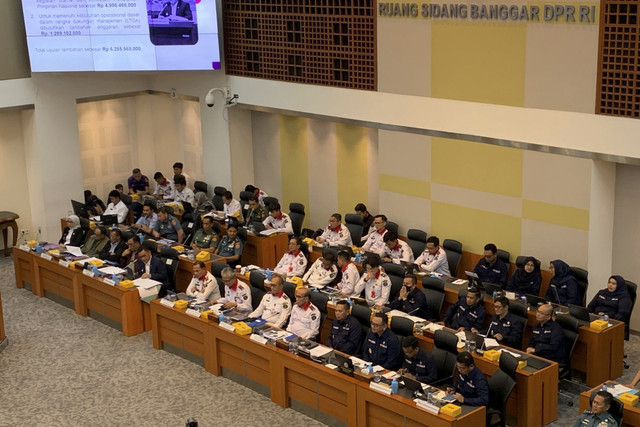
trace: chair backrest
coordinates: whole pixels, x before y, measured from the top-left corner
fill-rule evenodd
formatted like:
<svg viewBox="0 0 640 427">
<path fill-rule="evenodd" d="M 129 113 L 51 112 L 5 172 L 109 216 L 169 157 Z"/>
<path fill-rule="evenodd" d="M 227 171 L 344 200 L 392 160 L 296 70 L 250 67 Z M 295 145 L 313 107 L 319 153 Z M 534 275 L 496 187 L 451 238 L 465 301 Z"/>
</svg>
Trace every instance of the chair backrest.
<svg viewBox="0 0 640 427">
<path fill-rule="evenodd" d="M 194 193 L 202 192 L 206 194 L 208 193 L 208 185 L 206 182 L 202 181 L 195 181 L 194 184 Z"/>
<path fill-rule="evenodd" d="M 388 231 L 395 232 L 397 235 L 399 227 L 397 223 L 391 221 L 387 221 L 385 227 Z"/>
<path fill-rule="evenodd" d="M 498 249 L 496 254 L 498 259 L 502 260 L 508 267 L 510 263 L 510 253 L 507 251 L 500 249 Z"/>
<path fill-rule="evenodd" d="M 413 252 L 414 258 L 418 258 L 424 250 L 426 246 L 427 233 L 421 230 L 413 229 L 409 229 L 407 235 L 407 243 Z"/>
<path fill-rule="evenodd" d="M 161 256 L 161 260 L 165 265 L 170 286 L 171 289 L 175 289 L 175 279 L 178 265 L 177 256 L 174 258 Z M 172 248 L 167 248 L 170 249 Z"/>
<path fill-rule="evenodd" d="M 153 253 L 158 253 L 158 245 L 156 241 L 148 240 L 150 239 L 145 239 L 143 243 L 143 246 L 147 248 Z"/>
<path fill-rule="evenodd" d="M 430 320 L 439 320 L 442 307 L 445 296 L 444 281 L 438 278 L 427 276 L 422 279 L 423 292 L 425 296 L 427 305 L 427 315 Z"/>
<path fill-rule="evenodd" d="M 586 304 L 586 295 L 588 287 L 589 282 L 588 281 L 588 271 L 578 267 L 570 267 L 579 285 L 579 294 L 581 303 L 584 307 Z"/>
<path fill-rule="evenodd" d="M 160 254 L 162 258 L 167 258 L 175 260 L 178 260 L 178 252 L 174 249 L 170 247 L 166 246 L 162 246 L 160 249 Z"/>
<path fill-rule="evenodd" d="M 243 217 L 247 218 L 246 217 L 249 207 L 248 208 L 249 199 L 251 196 L 255 196 L 253 192 L 245 191 L 241 191 L 239 194 L 239 199 L 242 209 L 243 213 Z"/>
<path fill-rule="evenodd" d="M 442 246 L 446 253 L 449 266 L 449 269 L 451 276 L 456 277 L 458 268 L 462 255 L 462 244 L 455 240 L 449 239 L 445 239 Z"/>
<path fill-rule="evenodd" d="M 268 196 L 267 197 L 263 197 L 263 201 L 266 208 L 268 210 L 270 205 L 273 203 L 278 203 L 278 199 L 274 197 Z"/>
<path fill-rule="evenodd" d="M 260 304 L 264 295 L 265 295 L 265 291 L 256 287 L 252 286 L 251 285 L 250 289 L 252 301 L 251 304 L 253 309 L 255 310 Z"/>
<path fill-rule="evenodd" d="M 499 411 L 501 420 L 505 420 L 506 416 L 506 402 L 517 382 L 501 369 L 497 369 L 488 380 L 489 394 L 489 401 L 488 408 L 497 411 Z"/>
<path fill-rule="evenodd" d="M 353 245 L 360 246 L 362 245 L 361 239 L 363 232 L 363 221 L 361 216 L 357 214 L 345 214 L 345 225 L 350 233 Z"/>
<path fill-rule="evenodd" d="M 290 209 L 289 215 L 291 219 L 293 231 L 296 236 L 301 236 L 302 226 L 305 216 L 305 209 L 303 204 L 299 203 L 289 203 L 289 211 Z"/>
<path fill-rule="evenodd" d="M 519 268 L 523 268 L 525 263 L 526 258 L 528 258 L 528 256 L 520 255 L 516 257 L 515 263 L 518 269 Z"/>
<path fill-rule="evenodd" d="M 618 426 L 622 426 L 623 413 L 624 405 L 619 399 L 613 398 L 608 412 L 617 422 Z M 597 392 L 597 391 L 591 393 L 589 400 L 589 407 L 590 409 Z"/>
<path fill-rule="evenodd" d="M 579 320 L 575 318 L 568 315 L 559 315 L 556 317 L 556 321 L 562 328 L 564 333 L 565 341 L 565 363 L 570 374 L 570 364 L 571 356 L 575 347 L 578 338 L 580 325 Z"/>
<path fill-rule="evenodd" d="M 527 308 L 522 302 L 516 301 L 511 301 L 509 305 L 509 312 L 517 316 L 521 321 L 522 326 L 521 335 L 520 347 L 517 348 L 522 348 L 523 346 L 524 337 L 527 324 L 528 321 Z"/>
<path fill-rule="evenodd" d="M 502 352 L 500 356 L 499 363 L 499 368 L 504 372 L 512 379 L 517 382 L 516 376 L 516 372 L 518 367 L 518 361 L 515 357 L 510 354 L 506 352 Z"/>
<path fill-rule="evenodd" d="M 390 328 L 393 333 L 398 336 L 402 343 L 402 338 L 413 335 L 414 322 L 407 318 L 399 316 L 392 316 L 390 324 Z"/>
<path fill-rule="evenodd" d="M 370 308 L 363 305 L 357 304 L 353 304 L 351 309 L 351 313 L 358 321 L 363 327 L 369 329 L 370 327 L 371 316 L 371 312 Z"/>
<path fill-rule="evenodd" d="M 122 201 L 126 206 L 130 206 L 133 202 L 132 198 L 130 195 L 126 194 L 122 194 L 121 193 L 120 198 Z"/>
<path fill-rule="evenodd" d="M 249 278 L 251 287 L 255 287 L 265 291 L 264 282 L 266 278 L 262 272 L 257 270 L 255 270 L 250 273 L 250 277 Z"/>
<path fill-rule="evenodd" d="M 284 293 L 289 297 L 292 303 L 295 303 L 295 293 L 296 285 L 290 282 L 284 282 L 283 289 Z"/>
<path fill-rule="evenodd" d="M 625 340 L 629 340 L 629 331 L 630 319 L 636 302 L 637 296 L 637 285 L 633 282 L 629 281 L 625 281 L 630 298 L 632 303 L 631 310 L 628 317 L 625 320 Z"/>
<path fill-rule="evenodd" d="M 212 202 L 216 210 L 221 211 L 223 210 L 224 206 L 224 204 L 222 200 L 222 195 L 227 191 L 225 187 L 217 186 L 215 187 L 214 188 L 214 194 L 212 198 Z"/>
<path fill-rule="evenodd" d="M 399 293 L 402 286 L 405 274 L 405 271 L 402 265 L 397 264 L 389 263 L 383 263 L 382 266 L 389 277 L 391 281 L 391 287 L 389 295 L 389 301 L 393 301 Z"/>
<path fill-rule="evenodd" d="M 498 291 L 502 291 L 502 289 L 499 285 L 491 283 L 485 282 L 483 282 L 484 290 L 485 293 L 487 297 L 491 298 L 492 297 L 494 292 Z"/>
<path fill-rule="evenodd" d="M 228 267 L 228 264 L 227 264 L 223 262 L 215 261 L 211 263 L 211 272 L 213 276 L 217 278 L 221 278 L 221 273 L 224 268 Z"/>
<path fill-rule="evenodd" d="M 440 384 L 444 381 L 446 381 L 452 377 L 455 371 L 457 354 L 457 338 L 453 333 L 441 329 L 434 333 L 434 347 L 432 350 L 432 354 L 436 361 L 437 375 L 438 383 Z"/>
<path fill-rule="evenodd" d="M 225 285 L 221 278 L 217 277 L 216 280 L 218 284 L 219 290 L 221 297 L 224 297 L 225 295 L 226 286 Z"/>
<path fill-rule="evenodd" d="M 324 246 L 322 250 L 322 255 L 323 257 L 330 253 L 334 255 L 334 256 L 337 261 L 337 255 L 339 251 L 338 248 L 329 246 Z"/>
</svg>

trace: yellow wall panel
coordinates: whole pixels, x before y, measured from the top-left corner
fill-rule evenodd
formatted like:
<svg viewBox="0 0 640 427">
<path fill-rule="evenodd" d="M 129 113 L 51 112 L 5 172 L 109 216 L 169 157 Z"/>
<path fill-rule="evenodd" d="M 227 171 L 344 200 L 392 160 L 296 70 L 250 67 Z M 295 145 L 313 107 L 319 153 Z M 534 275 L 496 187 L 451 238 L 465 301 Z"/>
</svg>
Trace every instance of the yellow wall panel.
<svg viewBox="0 0 640 427">
<path fill-rule="evenodd" d="M 463 246 L 463 251 L 481 254 L 486 243 L 494 243 L 501 249 L 507 250 L 513 254 L 519 254 L 521 245 L 521 218 L 489 212 L 476 209 L 472 209 L 440 202 L 431 201 L 431 234 L 439 237 L 441 244 L 444 239 L 448 238 L 459 240 Z"/>
<path fill-rule="evenodd" d="M 431 143 L 431 182 L 514 197 L 522 197 L 522 151 L 516 149 L 449 139 L 433 137 Z"/>
<path fill-rule="evenodd" d="M 522 207 L 522 217 L 526 219 L 588 231 L 589 229 L 589 212 L 588 210 L 530 200 L 523 200 Z"/>
<path fill-rule="evenodd" d="M 359 202 L 368 204 L 368 177 L 367 148 L 368 134 L 366 128 L 357 126 L 336 123 L 337 155 L 336 163 L 337 161 L 338 184 L 337 188 L 338 194 L 338 211 L 343 213 L 352 212 L 355 205 Z"/>
<path fill-rule="evenodd" d="M 283 212 L 289 212 L 289 203 L 296 202 L 309 206 L 309 195 L 308 191 L 309 185 L 308 160 L 307 135 L 307 119 L 294 117 L 290 116 L 280 115 L 280 133 L 279 131 L 280 141 L 281 171 L 282 183 L 282 196 L 280 200 Z M 305 218 L 305 225 L 309 219 Z"/>
<path fill-rule="evenodd" d="M 402 194 L 415 197 L 429 199 L 430 197 L 430 184 L 427 182 L 384 174 L 379 174 L 379 186 L 380 190 L 385 190 L 391 192 Z"/>
<path fill-rule="evenodd" d="M 431 38 L 431 97 L 516 106 L 523 106 L 525 91 L 526 24 L 507 23 L 503 22 L 496 23 L 437 20 L 431 22 L 432 31 Z"/>
</svg>

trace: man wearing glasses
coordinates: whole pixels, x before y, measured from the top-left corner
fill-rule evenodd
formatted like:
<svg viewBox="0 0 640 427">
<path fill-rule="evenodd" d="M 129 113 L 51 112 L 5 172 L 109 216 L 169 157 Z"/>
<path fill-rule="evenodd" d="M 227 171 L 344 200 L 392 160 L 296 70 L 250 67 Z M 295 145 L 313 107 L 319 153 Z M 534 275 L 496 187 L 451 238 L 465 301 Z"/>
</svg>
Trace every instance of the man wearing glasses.
<svg viewBox="0 0 640 427">
<path fill-rule="evenodd" d="M 295 290 L 295 305 L 292 309 L 289 324 L 286 330 L 304 339 L 314 339 L 319 333 L 321 314 L 319 310 L 310 302 L 310 290 L 305 287 L 300 287 Z"/>
<path fill-rule="evenodd" d="M 391 282 L 388 276 L 380 269 L 380 259 L 376 256 L 369 256 L 365 263 L 365 272 L 361 277 L 356 286 L 354 294 L 359 296 L 364 287 L 365 293 L 365 298 L 369 306 L 379 309 L 387 303 L 390 294 Z"/>
<path fill-rule="evenodd" d="M 400 356 L 401 349 L 398 339 L 388 328 L 388 315 L 378 312 L 373 315 L 371 322 L 371 328 L 366 338 L 363 348 L 363 360 L 370 362 L 374 365 L 380 365 L 386 369 L 393 370 L 399 367 L 401 361 Z"/>
<path fill-rule="evenodd" d="M 474 327 L 470 330 L 475 333 L 481 333 L 489 338 L 493 338 L 503 345 L 515 348 L 520 349 L 522 344 L 522 335 L 523 325 L 520 319 L 515 315 L 509 312 L 509 300 L 503 296 L 496 299 L 494 303 L 494 308 L 496 313 L 492 318 L 488 328 L 485 330 L 480 331 Z"/>
<path fill-rule="evenodd" d="M 386 227 L 387 217 L 384 215 L 376 215 L 373 222 L 373 226 L 375 230 L 370 233 L 366 241 L 362 247 L 364 251 L 372 252 L 382 256 L 385 250 L 386 246 L 384 242 L 384 236 L 387 232 Z"/>
<path fill-rule="evenodd" d="M 273 325 L 280 328 L 285 324 L 292 310 L 292 303 L 287 295 L 283 291 L 283 285 L 284 283 L 283 278 L 277 275 L 272 278 L 270 288 L 270 292 L 264 295 L 257 309 L 250 313 L 248 317 L 260 317 Z"/>
<path fill-rule="evenodd" d="M 475 367 L 472 355 L 468 351 L 464 351 L 458 354 L 456 362 L 456 368 L 459 374 L 455 377 L 453 387 L 447 387 L 447 394 L 453 394 L 457 402 L 472 406 L 484 406 L 488 404 L 489 400 L 489 390 L 488 383 L 484 375 L 479 369 Z"/>
<path fill-rule="evenodd" d="M 338 212 L 331 215 L 329 221 L 329 225 L 324 231 L 321 236 L 317 237 L 316 241 L 320 243 L 325 243 L 330 246 L 351 246 L 352 242 L 351 236 L 348 228 L 344 227 L 341 222 L 342 217 Z"/>
<path fill-rule="evenodd" d="M 555 361 L 559 363 L 563 362 L 565 357 L 564 334 L 562 328 L 552 319 L 553 309 L 552 304 L 545 304 L 538 307 L 536 314 L 536 319 L 538 323 L 533 327 L 528 347 L 525 351 L 529 354 L 533 354 L 537 356 Z"/>
<path fill-rule="evenodd" d="M 235 271 L 228 267 L 221 271 L 222 280 L 225 285 L 225 296 L 217 300 L 216 303 L 223 304 L 222 309 L 228 309 L 233 308 L 237 311 L 243 314 L 249 314 L 252 310 L 251 292 L 248 285 L 238 281 L 235 276 Z"/>
</svg>

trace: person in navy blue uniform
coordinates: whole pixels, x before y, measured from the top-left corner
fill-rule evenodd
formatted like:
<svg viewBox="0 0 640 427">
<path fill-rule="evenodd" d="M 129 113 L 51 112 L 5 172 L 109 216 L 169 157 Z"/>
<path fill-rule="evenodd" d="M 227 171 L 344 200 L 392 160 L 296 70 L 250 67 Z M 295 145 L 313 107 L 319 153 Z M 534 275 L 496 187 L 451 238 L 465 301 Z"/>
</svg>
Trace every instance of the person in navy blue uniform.
<svg viewBox="0 0 640 427">
<path fill-rule="evenodd" d="M 458 371 L 458 375 L 454 377 L 454 382 L 453 387 L 447 387 L 447 394 L 453 394 L 456 400 L 460 403 L 472 406 L 486 406 L 489 401 L 489 389 L 487 380 L 483 373 L 474 365 L 474 361 L 472 356 L 468 351 L 464 351 L 458 354 L 456 362 L 456 367 Z"/>
<path fill-rule="evenodd" d="M 590 312 L 597 314 L 605 314 L 614 319 L 622 321 L 626 321 L 631 311 L 632 304 L 624 278 L 616 275 L 609 278 L 606 288 L 597 292 L 587 307 Z"/>
<path fill-rule="evenodd" d="M 522 338 L 523 324 L 519 317 L 509 312 L 509 301 L 506 297 L 502 296 L 496 299 L 494 303 L 494 308 L 496 313 L 492 318 L 488 328 L 481 330 L 472 327 L 472 332 L 484 334 L 489 338 L 493 338 L 503 345 L 515 348 L 520 349 L 522 344 Z"/>
<path fill-rule="evenodd" d="M 550 262 L 550 271 L 552 275 L 545 297 L 547 301 L 559 303 L 561 305 L 567 306 L 569 304 L 582 305 L 579 293 L 579 285 L 573 274 L 571 269 L 568 264 L 560 260 L 555 260 Z"/>
<path fill-rule="evenodd" d="M 399 310 L 414 316 L 425 318 L 427 318 L 427 305 L 426 298 L 422 290 L 416 287 L 417 281 L 416 277 L 413 275 L 407 275 L 403 280 L 403 285 L 396 299 L 389 304 L 389 308 Z"/>
<path fill-rule="evenodd" d="M 350 306 L 347 300 L 339 300 L 335 306 L 335 315 L 326 345 L 342 352 L 353 355 L 359 353 L 362 342 L 362 337 L 363 333 L 361 324 L 350 313 Z"/>
<path fill-rule="evenodd" d="M 444 319 L 444 324 L 449 327 L 458 331 L 469 330 L 470 332 L 472 328 L 481 329 L 483 325 L 485 317 L 485 312 L 481 302 L 481 296 L 480 292 L 477 288 L 473 287 L 469 289 L 465 298 L 461 298 L 447 310 Z"/>
<path fill-rule="evenodd" d="M 540 267 L 540 261 L 533 257 L 526 257 L 522 268 L 518 268 L 510 278 L 507 284 L 506 290 L 521 294 L 527 294 L 537 296 L 539 295 L 542 277 Z"/>
<path fill-rule="evenodd" d="M 526 352 L 544 358 L 555 361 L 559 363 L 564 362 L 565 355 L 564 334 L 562 328 L 552 319 L 553 307 L 549 304 L 545 304 L 538 307 L 536 314 L 536 319 L 538 323 L 532 328 L 532 332 Z"/>
<path fill-rule="evenodd" d="M 413 336 L 408 336 L 403 339 L 402 348 L 404 355 L 404 360 L 403 367 L 397 373 L 409 377 L 426 384 L 429 384 L 437 379 L 437 372 L 436 361 L 433 355 L 424 349 L 419 347 L 417 338 Z"/>
<path fill-rule="evenodd" d="M 495 244 L 489 243 L 484 246 L 484 257 L 478 261 L 474 269 L 474 271 L 482 282 L 490 283 L 498 285 L 504 289 L 507 283 L 508 266 L 501 260 L 497 258 L 497 248 Z"/>
<path fill-rule="evenodd" d="M 379 365 L 390 370 L 395 370 L 400 364 L 400 344 L 397 337 L 388 329 L 388 315 L 379 312 L 374 314 L 371 320 L 371 329 L 366 338 L 363 348 L 363 359 L 375 365 Z"/>
</svg>

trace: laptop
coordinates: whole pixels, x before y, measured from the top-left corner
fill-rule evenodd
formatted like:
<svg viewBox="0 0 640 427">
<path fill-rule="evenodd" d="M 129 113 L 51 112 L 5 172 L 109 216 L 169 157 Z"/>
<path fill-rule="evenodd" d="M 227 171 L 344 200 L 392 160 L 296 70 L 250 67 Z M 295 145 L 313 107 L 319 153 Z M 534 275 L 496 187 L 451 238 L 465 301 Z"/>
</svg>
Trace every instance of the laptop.
<svg viewBox="0 0 640 427">
<path fill-rule="evenodd" d="M 469 282 L 468 286 L 469 288 L 474 287 L 480 291 L 484 290 L 484 286 L 482 282 L 476 273 L 469 271 L 465 271 L 465 274 Z"/>
<path fill-rule="evenodd" d="M 423 391 L 422 384 L 418 381 L 414 379 L 405 376 L 401 376 L 401 381 L 404 382 L 405 387 L 413 393 L 415 394 L 416 392 L 423 393 Z"/>
<path fill-rule="evenodd" d="M 118 219 L 117 215 L 113 214 L 109 214 L 105 215 L 104 214 L 100 216 L 100 220 L 103 224 L 104 226 L 117 225 L 118 223 Z"/>
<path fill-rule="evenodd" d="M 476 343 L 476 349 L 482 349 L 484 344 L 484 337 L 478 334 L 468 331 L 465 330 L 465 336 L 467 341 L 472 341 Z"/>
<path fill-rule="evenodd" d="M 340 372 L 350 376 L 354 376 L 354 367 L 353 363 L 351 359 L 337 352 L 333 352 L 333 356 L 330 360 L 330 362 L 337 366 Z"/>
<path fill-rule="evenodd" d="M 71 203 L 74 214 L 78 216 L 79 217 L 88 217 L 85 204 L 74 200 L 72 198 Z"/>
<path fill-rule="evenodd" d="M 536 369 L 541 369 L 546 367 L 549 366 L 550 362 L 548 362 L 543 359 L 535 357 L 530 356 L 528 357 L 524 357 L 523 355 L 523 360 L 527 360 L 527 366 Z"/>
<path fill-rule="evenodd" d="M 189 202 L 183 201 L 182 203 L 183 209 L 183 213 L 190 213 L 194 211 L 193 207 Z"/>
</svg>

